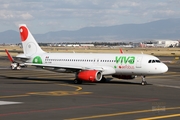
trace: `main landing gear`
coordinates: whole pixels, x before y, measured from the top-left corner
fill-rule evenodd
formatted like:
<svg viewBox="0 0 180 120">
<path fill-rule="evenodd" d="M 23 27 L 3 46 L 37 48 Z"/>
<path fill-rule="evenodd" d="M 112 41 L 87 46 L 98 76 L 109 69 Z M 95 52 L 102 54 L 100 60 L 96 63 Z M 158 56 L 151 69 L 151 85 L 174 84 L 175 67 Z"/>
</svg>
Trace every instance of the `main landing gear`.
<svg viewBox="0 0 180 120">
<path fill-rule="evenodd" d="M 20 64 L 18 63 L 11 63 L 11 66 L 10 66 L 12 70 L 20 70 L 21 68 Z"/>
<path fill-rule="evenodd" d="M 74 84 L 82 84 L 82 80 L 80 80 L 76 78 L 75 80 L 74 78 Z"/>
<path fill-rule="evenodd" d="M 142 80 L 141 84 L 143 85 L 147 85 L 147 83 L 145 79 L 145 76 L 141 76 Z"/>
</svg>

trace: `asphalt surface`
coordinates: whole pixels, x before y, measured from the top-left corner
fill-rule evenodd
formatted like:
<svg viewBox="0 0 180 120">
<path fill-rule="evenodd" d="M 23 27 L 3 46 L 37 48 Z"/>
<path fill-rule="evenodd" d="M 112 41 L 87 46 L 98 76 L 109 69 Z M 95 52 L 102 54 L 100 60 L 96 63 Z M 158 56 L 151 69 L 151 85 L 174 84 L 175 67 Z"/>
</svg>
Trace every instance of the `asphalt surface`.
<svg viewBox="0 0 180 120">
<path fill-rule="evenodd" d="M 180 73 L 180 64 L 168 64 L 170 70 L 166 73 L 161 75 L 151 76 L 147 76 L 146 79 L 149 85 L 143 86 L 140 85 L 141 79 L 142 78 L 138 77 L 134 80 L 125 81 L 114 79 L 107 83 L 84 83 L 79 85 L 73 84 L 74 74 L 55 73 L 53 72 L 38 69 L 31 67 L 25 68 L 21 70 L 10 70 L 8 66 L 9 66 L 9 61 L 4 59 L 0 59 L 0 120 L 41 120 L 39 119 L 48 120 L 85 120 L 89 119 L 98 120 L 130 120 L 134 119 L 141 120 L 154 120 L 165 119 L 178 120 L 180 117 Z M 109 75 L 107 79 L 111 79 Z M 166 60 L 166 57 L 162 59 Z"/>
</svg>

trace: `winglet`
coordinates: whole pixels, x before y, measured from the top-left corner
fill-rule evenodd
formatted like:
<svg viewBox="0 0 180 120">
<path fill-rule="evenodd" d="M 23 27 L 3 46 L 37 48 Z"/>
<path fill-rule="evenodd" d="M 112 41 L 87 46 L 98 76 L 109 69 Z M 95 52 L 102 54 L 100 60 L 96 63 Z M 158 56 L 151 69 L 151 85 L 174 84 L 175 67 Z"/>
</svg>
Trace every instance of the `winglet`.
<svg viewBox="0 0 180 120">
<path fill-rule="evenodd" d="M 5 49 L 6 55 L 7 53 L 8 59 L 12 62 L 14 62 L 14 60 L 8 51 L 8 50 Z"/>
</svg>

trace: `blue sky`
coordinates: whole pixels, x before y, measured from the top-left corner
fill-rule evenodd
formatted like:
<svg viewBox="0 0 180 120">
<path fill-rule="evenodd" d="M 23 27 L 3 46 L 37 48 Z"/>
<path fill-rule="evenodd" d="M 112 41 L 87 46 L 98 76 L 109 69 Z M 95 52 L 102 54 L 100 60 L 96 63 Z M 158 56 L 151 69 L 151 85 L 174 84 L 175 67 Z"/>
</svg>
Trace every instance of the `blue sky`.
<svg viewBox="0 0 180 120">
<path fill-rule="evenodd" d="M 176 18 L 180 16 L 180 0 L 0 0 L 0 32 L 8 30 L 18 30 L 18 24 L 23 23 L 27 24 L 32 33 L 45 33 L 50 31 L 67 30 L 76 30 L 84 27 L 99 26 L 107 26 L 124 24 L 133 23 L 144 23 L 161 19 Z"/>
</svg>

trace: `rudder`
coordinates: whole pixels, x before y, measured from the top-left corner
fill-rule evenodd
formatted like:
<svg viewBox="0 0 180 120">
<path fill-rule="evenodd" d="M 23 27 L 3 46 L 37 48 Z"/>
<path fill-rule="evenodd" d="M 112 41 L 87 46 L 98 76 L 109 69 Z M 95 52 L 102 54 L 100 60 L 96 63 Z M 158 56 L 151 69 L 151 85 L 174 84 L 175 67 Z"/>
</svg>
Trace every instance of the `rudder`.
<svg viewBox="0 0 180 120">
<path fill-rule="evenodd" d="M 41 53 L 45 53 L 40 47 L 32 35 L 31 32 L 30 32 L 25 24 L 20 24 L 19 26 L 19 30 L 22 43 L 23 47 L 23 49 L 25 56 L 32 56 L 34 54 Z"/>
</svg>

